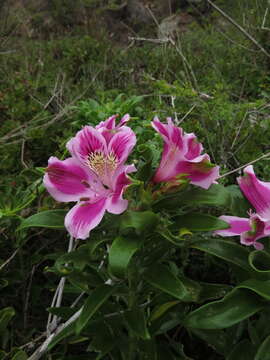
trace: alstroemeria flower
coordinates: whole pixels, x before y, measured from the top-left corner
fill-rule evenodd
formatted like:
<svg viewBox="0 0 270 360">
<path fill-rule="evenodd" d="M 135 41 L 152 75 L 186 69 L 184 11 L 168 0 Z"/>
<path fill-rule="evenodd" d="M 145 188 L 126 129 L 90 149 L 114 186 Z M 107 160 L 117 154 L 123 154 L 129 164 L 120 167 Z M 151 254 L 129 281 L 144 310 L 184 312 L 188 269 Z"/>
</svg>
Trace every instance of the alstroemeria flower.
<svg viewBox="0 0 270 360">
<path fill-rule="evenodd" d="M 245 196 L 253 206 L 258 214 L 265 220 L 270 220 L 270 182 L 265 182 L 258 180 L 254 172 L 252 164 L 244 169 L 244 176 L 238 178 L 237 180 L 241 190 Z"/>
<path fill-rule="evenodd" d="M 263 249 L 263 244 L 257 242 L 257 240 L 270 235 L 270 183 L 258 180 L 254 172 L 252 164 L 244 169 L 244 176 L 238 177 L 237 179 L 240 189 L 255 209 L 256 213 L 249 212 L 250 218 L 242 218 L 234 216 L 221 216 L 220 219 L 224 220 L 230 225 L 230 229 L 214 231 L 215 233 L 224 236 L 235 236 L 240 235 L 240 242 L 245 245 L 252 245 L 259 250 Z"/>
<path fill-rule="evenodd" d="M 128 116 L 124 117 L 118 126 L 115 126 L 115 116 L 103 122 L 95 128 L 91 126 L 86 126 L 75 135 L 66 145 L 72 157 L 65 160 L 60 160 L 55 157 L 50 157 L 44 180 L 44 184 L 50 194 L 58 201 L 65 202 L 76 201 L 77 203 L 67 214 L 65 220 L 65 226 L 69 232 L 74 238 L 81 239 L 85 239 L 88 237 L 90 230 L 97 226 L 102 219 L 106 210 L 111 213 L 115 214 L 119 214 L 126 210 L 128 205 L 128 201 L 122 197 L 124 191 L 130 181 L 127 175 L 136 170 L 134 165 L 124 165 L 136 142 L 136 137 L 133 131 L 128 127 L 123 125 L 129 118 Z"/>
<path fill-rule="evenodd" d="M 230 228 L 223 230 L 218 230 L 214 233 L 225 237 L 240 236 L 240 243 L 248 246 L 253 245 L 257 250 L 261 250 L 265 247 L 259 242 L 256 241 L 260 239 L 270 235 L 270 222 L 263 219 L 257 214 L 250 214 L 250 218 L 242 218 L 234 216 L 221 216 L 220 219 L 226 222 L 230 225 Z"/>
<path fill-rule="evenodd" d="M 164 141 L 164 147 L 160 164 L 153 178 L 154 183 L 175 181 L 180 176 L 182 179 L 184 175 L 189 180 L 191 184 L 207 189 L 211 186 L 219 176 L 219 166 L 215 166 L 210 162 L 210 158 L 208 154 L 201 154 L 203 150 L 203 146 L 198 142 L 196 137 L 193 133 L 187 134 L 180 128 L 174 125 L 171 118 L 167 118 L 167 124 L 161 123 L 157 117 L 156 117 L 152 123 L 153 128 L 161 135 Z"/>
</svg>

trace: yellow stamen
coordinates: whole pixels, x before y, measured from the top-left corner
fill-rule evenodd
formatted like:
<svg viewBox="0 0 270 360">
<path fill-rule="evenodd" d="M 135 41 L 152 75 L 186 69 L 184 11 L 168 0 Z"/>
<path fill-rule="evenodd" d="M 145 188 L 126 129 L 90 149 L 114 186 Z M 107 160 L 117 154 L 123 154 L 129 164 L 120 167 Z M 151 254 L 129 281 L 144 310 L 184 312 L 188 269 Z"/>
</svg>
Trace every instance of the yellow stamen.
<svg viewBox="0 0 270 360">
<path fill-rule="evenodd" d="M 103 177 L 107 174 L 108 170 L 110 172 L 116 169 L 118 161 L 115 155 L 116 154 L 111 153 L 106 156 L 105 154 L 99 151 L 97 151 L 88 155 L 87 164 L 91 170 L 95 172 L 98 176 Z"/>
</svg>

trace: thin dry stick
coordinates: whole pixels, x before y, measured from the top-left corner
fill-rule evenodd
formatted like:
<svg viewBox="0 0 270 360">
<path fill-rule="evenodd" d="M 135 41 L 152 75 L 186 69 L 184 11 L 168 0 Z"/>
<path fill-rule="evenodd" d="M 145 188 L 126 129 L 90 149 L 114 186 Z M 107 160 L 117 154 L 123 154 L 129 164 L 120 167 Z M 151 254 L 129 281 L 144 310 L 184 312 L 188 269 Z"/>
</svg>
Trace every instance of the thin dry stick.
<svg viewBox="0 0 270 360">
<path fill-rule="evenodd" d="M 175 41 L 171 38 L 169 38 L 170 43 L 173 45 L 176 51 L 180 56 L 183 62 L 184 67 L 188 68 L 189 71 L 186 70 L 186 72 L 188 75 L 190 74 L 192 78 L 194 87 L 197 92 L 199 93 L 199 90 L 198 83 L 193 70 L 190 64 L 184 55 L 182 49 L 178 46 L 176 45 Z M 180 41 L 177 42 L 181 45 Z"/>
<path fill-rule="evenodd" d="M 263 46 L 259 44 L 257 40 L 251 35 L 240 25 L 227 14 L 210 0 L 207 0 L 208 3 L 225 18 L 240 31 L 254 44 L 268 57 L 270 58 L 270 54 L 267 52 Z"/>
<path fill-rule="evenodd" d="M 184 121 L 187 116 L 193 111 L 196 106 L 196 104 L 193 104 L 193 105 L 185 115 L 180 119 L 178 123 L 180 124 L 180 123 Z"/>
<path fill-rule="evenodd" d="M 266 19 L 268 14 L 269 8 L 270 7 L 267 7 L 264 15 L 263 20 L 261 27 L 261 29 L 270 31 L 270 28 L 269 27 L 265 27 Z"/>
<path fill-rule="evenodd" d="M 64 288 L 66 280 L 66 278 L 64 277 L 62 277 L 57 288 L 52 302 L 51 307 L 55 306 L 56 307 L 60 307 L 62 301 Z M 49 314 L 47 324 L 47 332 L 48 336 L 50 334 L 52 330 L 51 329 L 55 327 L 58 321 L 59 320 L 57 315 L 54 315 L 52 318 L 51 314 Z M 68 253 L 72 251 L 74 242 L 74 239 L 71 235 L 70 237 L 68 249 Z"/>
<path fill-rule="evenodd" d="M 25 163 L 24 158 L 25 143 L 25 139 L 22 140 L 21 151 L 21 162 L 23 166 L 27 169 L 30 167 Z"/>
<path fill-rule="evenodd" d="M 0 271 L 7 265 L 9 264 L 16 255 L 19 250 L 19 248 L 17 248 L 11 256 L 0 266 Z"/>
<path fill-rule="evenodd" d="M 243 125 L 247 117 L 248 111 L 246 111 L 244 116 L 241 122 L 239 127 L 238 128 L 235 136 L 231 146 L 231 150 L 232 150 L 237 140 Z"/>
<path fill-rule="evenodd" d="M 220 179 L 236 172 L 244 168 L 249 165 L 253 164 L 260 160 L 269 156 L 270 156 L 270 152 L 269 152 L 265 154 L 264 154 L 258 158 L 247 163 L 235 169 L 224 174 L 219 177 L 219 179 Z"/>
<path fill-rule="evenodd" d="M 77 320 L 80 315 L 82 311 L 82 308 L 76 312 L 71 318 L 64 323 L 57 327 L 55 331 L 51 334 L 50 335 L 28 359 L 29 360 L 37 360 L 41 358 L 46 352 L 49 345 L 57 334 L 63 330 L 72 323 L 76 320 Z"/>
</svg>

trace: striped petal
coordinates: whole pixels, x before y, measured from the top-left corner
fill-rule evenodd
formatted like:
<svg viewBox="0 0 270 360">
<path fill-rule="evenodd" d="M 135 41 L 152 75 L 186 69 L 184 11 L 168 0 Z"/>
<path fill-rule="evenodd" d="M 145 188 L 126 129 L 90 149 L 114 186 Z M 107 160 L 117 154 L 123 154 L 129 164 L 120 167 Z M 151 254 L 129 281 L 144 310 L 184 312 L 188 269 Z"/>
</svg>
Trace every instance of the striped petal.
<svg viewBox="0 0 270 360">
<path fill-rule="evenodd" d="M 265 219 L 270 220 L 270 182 L 265 182 L 258 180 L 254 172 L 252 164 L 244 169 L 244 176 L 238 178 L 238 183 L 241 189 L 245 196 L 253 206 L 258 214 Z"/>
<path fill-rule="evenodd" d="M 81 202 L 75 205 L 67 214 L 65 218 L 65 226 L 69 233 L 76 239 L 85 239 L 89 236 L 89 232 L 98 225 L 101 221 L 104 215 L 106 208 L 106 198 L 105 197 L 98 199 L 95 203 L 85 202 Z"/>
<path fill-rule="evenodd" d="M 96 129 L 90 126 L 86 126 L 76 134 L 76 136 L 71 139 L 67 144 L 67 148 L 72 155 L 85 165 L 86 165 L 89 157 L 93 154 L 97 154 L 101 153 L 102 154 L 106 153 L 107 145 L 106 147 L 106 142 L 104 138 L 100 132 Z"/>
<path fill-rule="evenodd" d="M 48 166 L 44 178 L 44 185 L 53 198 L 61 202 L 77 201 L 82 197 L 88 197 L 93 195 L 91 191 L 89 183 L 91 182 L 90 173 L 84 168 L 81 165 L 77 160 L 73 158 L 69 158 L 63 161 L 60 160 L 55 157 L 51 157 L 48 162 Z"/>
</svg>

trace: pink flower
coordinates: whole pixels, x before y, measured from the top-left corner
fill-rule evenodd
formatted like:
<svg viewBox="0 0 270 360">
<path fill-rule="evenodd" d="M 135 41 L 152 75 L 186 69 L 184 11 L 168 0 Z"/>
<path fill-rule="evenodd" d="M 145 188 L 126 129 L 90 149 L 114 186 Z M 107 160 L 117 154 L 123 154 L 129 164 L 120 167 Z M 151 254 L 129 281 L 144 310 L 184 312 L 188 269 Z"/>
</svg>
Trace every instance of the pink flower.
<svg viewBox="0 0 270 360">
<path fill-rule="evenodd" d="M 241 190 L 245 196 L 253 206 L 258 214 L 265 220 L 270 220 L 270 182 L 264 182 L 257 179 L 253 169 L 252 164 L 244 169 L 244 176 L 238 178 L 237 180 Z"/>
<path fill-rule="evenodd" d="M 257 240 L 270 235 L 270 183 L 264 182 L 257 179 L 252 166 L 250 165 L 244 169 L 244 176 L 238 178 L 237 180 L 241 190 L 246 197 L 256 210 L 256 214 L 250 212 L 250 218 L 243 218 L 232 216 L 221 216 L 220 219 L 224 220 L 230 225 L 230 229 L 216 231 L 215 233 L 224 236 L 235 236 L 240 235 L 240 243 L 247 245 L 252 245 L 259 250 L 263 249 L 263 244 L 257 242 Z"/>
<path fill-rule="evenodd" d="M 164 141 L 164 147 L 160 164 L 154 176 L 153 180 L 155 183 L 164 182 L 171 182 L 177 180 L 177 178 L 185 176 L 193 184 L 203 188 L 208 189 L 215 181 L 219 176 L 219 167 L 214 165 L 210 162 L 210 158 L 208 154 L 201 154 L 203 150 L 203 146 L 198 142 L 196 137 L 193 133 L 187 134 L 180 128 L 174 125 L 172 119 L 167 117 L 167 124 L 161 123 L 158 118 L 155 118 L 152 124 L 154 128 L 162 137 Z"/>
<path fill-rule="evenodd" d="M 240 234 L 240 240 L 241 244 L 248 246 L 253 245 L 257 250 L 261 250 L 265 247 L 261 243 L 256 241 L 258 240 L 269 235 L 270 235 L 270 222 L 263 220 L 258 214 L 250 214 L 250 218 L 242 218 L 234 216 L 221 216 L 220 219 L 226 222 L 230 225 L 230 228 L 223 230 L 218 230 L 214 233 L 224 237 L 239 236 Z"/>
<path fill-rule="evenodd" d="M 67 144 L 71 157 L 64 160 L 60 160 L 55 157 L 49 159 L 47 170 L 44 179 L 44 184 L 51 196 L 58 201 L 65 202 L 74 201 L 78 203 L 67 213 L 65 220 L 65 226 L 71 235 L 78 239 L 86 239 L 89 235 L 90 230 L 96 227 L 102 219 L 106 210 L 111 213 L 115 214 L 119 214 L 126 210 L 128 205 L 128 201 L 122 198 L 123 193 L 130 181 L 127 174 L 136 170 L 134 165 L 124 165 L 136 142 L 136 137 L 133 131 L 125 125 L 129 118 L 127 114 L 121 121 L 119 125 L 115 126 L 115 115 L 101 123 L 95 128 L 91 126 L 86 126 L 75 135 Z"/>
</svg>

